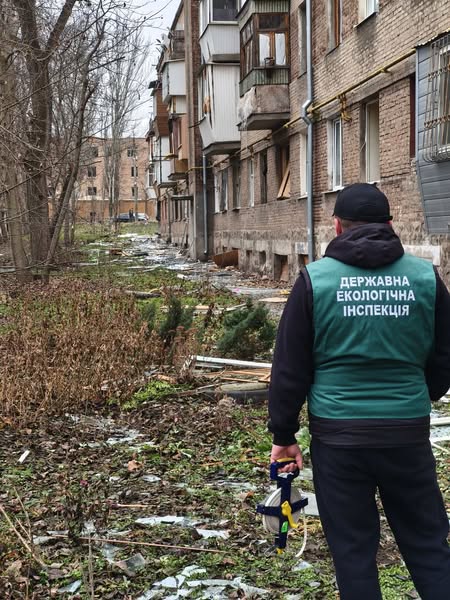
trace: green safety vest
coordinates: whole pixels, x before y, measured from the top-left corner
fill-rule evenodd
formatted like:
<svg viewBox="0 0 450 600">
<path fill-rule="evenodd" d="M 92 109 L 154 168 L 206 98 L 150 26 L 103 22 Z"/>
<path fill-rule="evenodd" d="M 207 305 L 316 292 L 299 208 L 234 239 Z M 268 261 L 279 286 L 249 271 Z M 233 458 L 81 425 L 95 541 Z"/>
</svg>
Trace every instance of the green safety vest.
<svg viewBox="0 0 450 600">
<path fill-rule="evenodd" d="M 307 266 L 312 285 L 313 299 L 314 343 L 313 349 L 314 367 L 314 380 L 308 396 L 308 405 L 311 413 L 319 417 L 335 419 L 412 418 L 427 416 L 430 412 L 430 399 L 425 380 L 424 369 L 434 343 L 434 323 L 436 280 L 433 266 L 424 260 L 406 254 L 392 264 L 374 269 L 363 269 L 326 257 Z"/>
</svg>

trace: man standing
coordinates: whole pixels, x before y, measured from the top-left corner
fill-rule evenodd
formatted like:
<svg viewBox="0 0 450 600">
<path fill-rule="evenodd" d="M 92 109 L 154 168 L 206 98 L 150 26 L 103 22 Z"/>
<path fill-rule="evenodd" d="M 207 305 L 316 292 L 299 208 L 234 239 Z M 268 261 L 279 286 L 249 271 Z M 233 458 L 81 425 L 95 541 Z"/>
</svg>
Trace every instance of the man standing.
<svg viewBox="0 0 450 600">
<path fill-rule="evenodd" d="M 293 289 L 280 323 L 274 357 L 269 402 L 269 429 L 273 434 L 272 461 L 292 455 L 301 469 L 302 457 L 294 435 L 299 427 L 299 411 L 307 398 L 308 404 L 314 484 L 323 529 L 333 558 L 341 600 L 381 600 L 376 558 L 380 535 L 380 523 L 376 500 L 377 488 L 387 518 L 407 567 L 422 600 L 448 600 L 450 596 L 450 551 L 447 540 L 449 522 L 438 486 L 434 459 L 429 440 L 430 401 L 437 401 L 450 387 L 450 295 L 431 263 L 407 254 L 392 228 L 389 204 L 385 195 L 372 184 L 353 184 L 338 193 L 334 212 L 337 237 L 328 246 L 324 258 L 309 265 L 301 273 Z"/>
</svg>

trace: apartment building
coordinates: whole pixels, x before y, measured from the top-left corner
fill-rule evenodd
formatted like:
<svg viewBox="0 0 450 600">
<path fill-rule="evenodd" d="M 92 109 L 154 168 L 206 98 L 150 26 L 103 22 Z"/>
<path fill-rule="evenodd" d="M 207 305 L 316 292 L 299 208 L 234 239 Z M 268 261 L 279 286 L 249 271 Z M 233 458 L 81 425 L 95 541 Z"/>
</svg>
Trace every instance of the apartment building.
<svg viewBox="0 0 450 600">
<path fill-rule="evenodd" d="M 154 186 L 157 197 L 157 215 L 160 222 L 160 232 L 165 239 L 184 248 L 188 248 L 193 257 L 200 253 L 202 258 L 206 256 L 205 249 L 201 242 L 202 228 L 200 224 L 202 207 L 199 201 L 203 188 L 203 182 L 199 181 L 198 166 L 201 162 L 198 128 L 191 125 L 197 122 L 197 105 L 193 93 L 193 86 L 186 83 L 193 81 L 193 73 L 199 69 L 200 63 L 195 21 L 199 17 L 196 6 L 191 17 L 193 2 L 186 3 L 182 2 L 177 11 L 169 35 L 163 37 L 161 54 L 157 66 L 158 78 L 150 83 L 153 100 L 153 115 L 147 137 L 150 147 L 150 159 L 153 166 Z"/>
<path fill-rule="evenodd" d="M 93 137 L 89 139 L 85 146 L 77 184 L 75 192 L 76 198 L 76 220 L 87 222 L 101 222 L 122 213 L 136 212 L 148 214 L 150 220 L 156 220 L 156 199 L 153 187 L 153 177 L 152 168 L 149 168 L 149 149 L 146 139 L 129 137 L 114 141 L 106 138 Z"/>
<path fill-rule="evenodd" d="M 410 252 L 433 261 L 448 283 L 450 279 L 449 239 L 450 199 L 450 0 L 277 0 L 248 0 L 241 5 L 238 0 L 184 0 L 186 57 L 200 52 L 198 68 L 184 69 L 186 97 L 198 96 L 197 112 L 187 113 L 187 125 L 190 137 L 200 134 L 200 148 L 189 146 L 186 195 L 190 197 L 192 235 L 201 238 L 208 256 L 237 248 L 240 268 L 291 282 L 304 264 L 319 257 L 334 234 L 332 215 L 336 194 L 343 186 L 360 180 L 376 183 L 390 198 L 395 227 Z M 191 254 L 201 259 L 207 255 L 198 246 Z M 198 183 L 194 194 L 192 188 L 193 172 Z M 193 218 L 207 214 L 207 221 Z"/>
</svg>

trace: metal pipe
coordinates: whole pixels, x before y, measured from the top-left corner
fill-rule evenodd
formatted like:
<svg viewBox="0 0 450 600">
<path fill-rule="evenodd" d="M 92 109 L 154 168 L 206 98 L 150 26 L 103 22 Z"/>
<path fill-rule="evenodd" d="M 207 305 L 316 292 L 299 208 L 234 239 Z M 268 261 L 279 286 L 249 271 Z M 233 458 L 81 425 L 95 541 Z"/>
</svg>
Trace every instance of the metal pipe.
<svg viewBox="0 0 450 600">
<path fill-rule="evenodd" d="M 380 74 L 386 73 L 389 69 L 413 55 L 415 54 L 416 50 L 412 49 L 372 72 L 362 79 L 324 101 L 316 105 L 313 104 L 309 109 L 309 114 L 312 114 L 327 105 L 366 83 Z"/>
<path fill-rule="evenodd" d="M 202 156 L 202 163 L 203 185 L 203 208 L 204 230 L 204 252 L 205 258 L 208 254 L 208 222 L 207 199 L 207 163 L 206 156 L 204 153 Z"/>
<path fill-rule="evenodd" d="M 314 261 L 314 230 L 313 207 L 313 136 L 314 130 L 313 122 L 308 112 L 313 102 L 313 93 L 312 50 L 312 0 L 306 0 L 306 47 L 307 69 L 307 100 L 302 106 L 302 113 L 301 117 L 308 127 L 307 144 L 307 162 L 306 166 L 307 178 L 307 231 L 308 259 L 309 263 Z"/>
</svg>

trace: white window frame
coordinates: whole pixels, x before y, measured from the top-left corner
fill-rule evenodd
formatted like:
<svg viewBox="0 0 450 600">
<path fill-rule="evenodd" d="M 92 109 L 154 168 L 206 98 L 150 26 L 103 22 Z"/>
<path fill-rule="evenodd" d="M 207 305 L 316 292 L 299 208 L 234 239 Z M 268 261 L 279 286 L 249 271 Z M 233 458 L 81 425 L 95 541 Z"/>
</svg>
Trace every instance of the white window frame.
<svg viewBox="0 0 450 600">
<path fill-rule="evenodd" d="M 307 155 L 308 136 L 306 132 L 300 132 L 300 150 L 299 154 L 300 165 L 299 169 L 300 179 L 300 196 L 302 197 L 307 195 L 308 181 Z"/>
<path fill-rule="evenodd" d="M 221 213 L 220 212 L 220 206 L 221 194 L 220 181 L 219 176 L 221 177 L 220 171 L 216 170 L 214 172 L 214 210 L 215 214 Z"/>
<path fill-rule="evenodd" d="M 378 12 L 379 8 L 379 0 L 359 0 L 359 18 L 360 22 L 364 20 L 373 14 Z"/>
<path fill-rule="evenodd" d="M 365 108 L 365 159 L 366 181 L 370 183 L 375 183 L 380 181 L 380 157 L 379 134 L 379 100 L 377 99 L 366 103 Z M 378 127 L 377 138 L 376 140 L 372 139 L 371 132 L 371 107 L 376 105 L 378 106 Z M 378 153 L 378 157 L 376 169 L 372 173 L 371 154 L 375 149 Z M 376 144 L 376 148 L 374 148 L 374 144 Z"/>
<path fill-rule="evenodd" d="M 247 159 L 248 160 L 247 164 L 248 170 L 248 192 L 249 190 L 248 203 L 249 207 L 255 207 L 255 170 L 254 157 L 252 156 Z"/>
<path fill-rule="evenodd" d="M 228 209 L 228 188 L 229 190 L 228 181 L 228 167 L 220 171 L 220 212 L 226 212 Z"/>
<path fill-rule="evenodd" d="M 331 188 L 334 191 L 341 189 L 343 185 L 343 174 L 342 165 L 343 167 L 342 152 L 343 147 L 342 140 L 342 121 L 341 116 L 328 121 L 328 154 L 329 176 Z"/>
<path fill-rule="evenodd" d="M 307 72 L 307 51 L 306 28 L 306 0 L 302 0 L 299 6 L 298 11 L 298 50 L 299 72 L 299 76 Z"/>
</svg>

